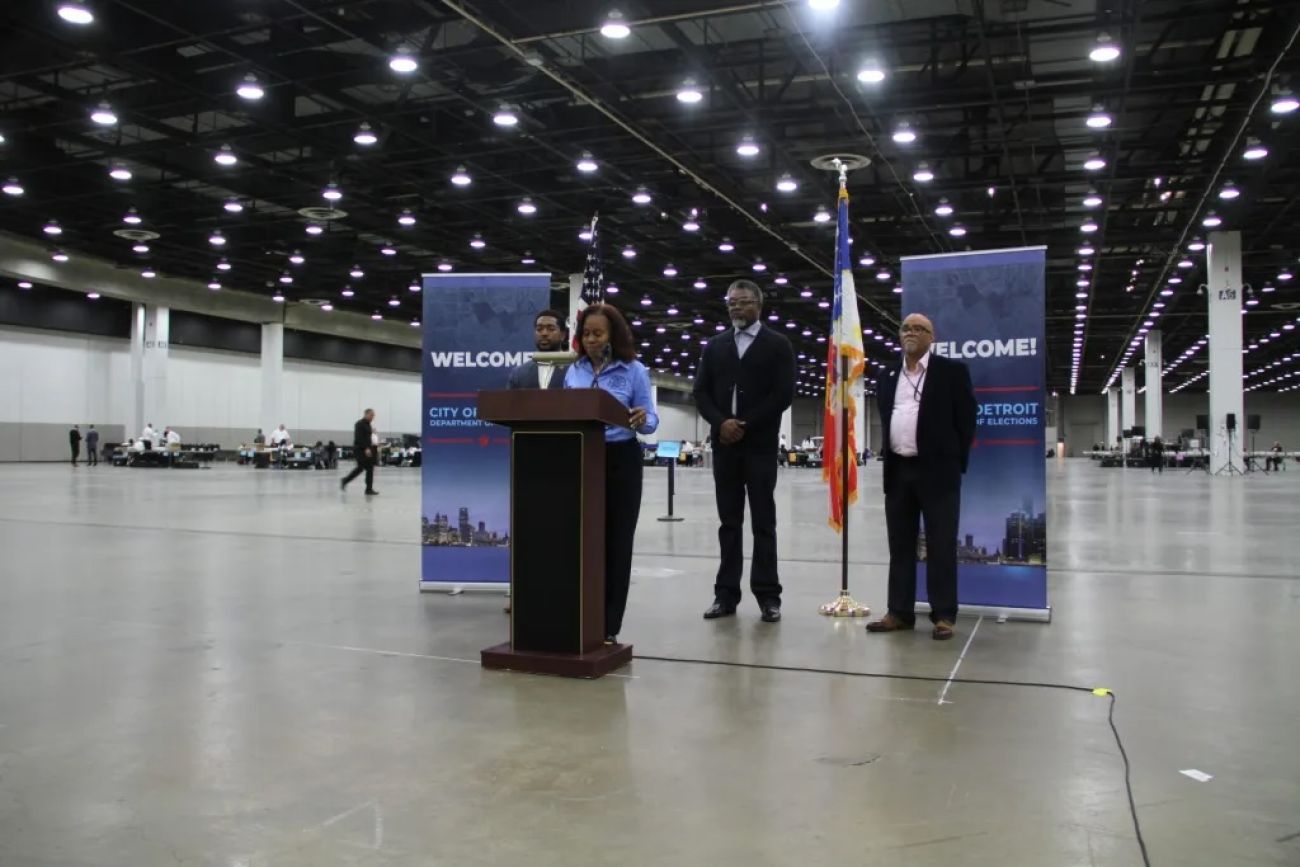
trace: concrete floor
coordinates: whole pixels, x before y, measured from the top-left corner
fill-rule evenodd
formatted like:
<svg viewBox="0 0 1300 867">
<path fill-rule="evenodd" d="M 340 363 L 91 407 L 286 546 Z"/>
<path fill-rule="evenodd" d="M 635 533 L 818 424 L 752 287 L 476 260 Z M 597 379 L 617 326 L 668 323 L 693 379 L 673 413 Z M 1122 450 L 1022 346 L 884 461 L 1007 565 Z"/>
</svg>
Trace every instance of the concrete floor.
<svg viewBox="0 0 1300 867">
<path fill-rule="evenodd" d="M 1086 694 L 978 685 L 942 684 L 637 661 L 621 676 L 588 683 L 482 671 L 476 653 L 508 634 L 500 596 L 417 593 L 417 472 L 381 470 L 376 501 L 336 492 L 336 473 L 255 471 L 231 466 L 197 473 L 20 465 L 0 467 L 0 866 L 33 865 L 621 865 L 1139 865 L 1105 700 Z M 1154 865 L 1300 864 L 1300 635 L 1300 473 L 1238 479 L 1101 469 L 1082 460 L 1051 464 L 1051 625 L 962 619 L 957 641 L 939 645 L 923 633 L 869 637 L 858 622 L 827 622 L 814 611 L 837 590 L 836 537 L 824 527 L 825 495 L 816 472 L 784 470 L 778 493 L 786 620 L 763 625 L 750 598 L 737 619 L 707 624 L 699 616 L 711 597 L 715 529 L 707 470 L 681 473 L 677 526 L 653 520 L 665 510 L 662 470 L 648 480 L 625 638 L 639 653 L 948 677 L 965 649 L 958 676 L 1113 687 Z M 877 607 L 884 601 L 884 539 L 878 464 L 867 469 L 853 539 L 855 594 Z M 1178 773 L 1187 768 L 1214 775 L 1203 784 Z"/>
</svg>

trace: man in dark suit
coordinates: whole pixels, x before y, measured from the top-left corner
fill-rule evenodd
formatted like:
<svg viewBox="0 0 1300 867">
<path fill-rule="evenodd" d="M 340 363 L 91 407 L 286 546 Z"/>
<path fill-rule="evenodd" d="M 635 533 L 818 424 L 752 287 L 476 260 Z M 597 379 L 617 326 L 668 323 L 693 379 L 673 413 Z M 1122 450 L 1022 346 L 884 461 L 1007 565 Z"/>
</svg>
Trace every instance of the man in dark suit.
<svg viewBox="0 0 1300 867">
<path fill-rule="evenodd" d="M 713 604 L 703 613 L 706 620 L 734 615 L 741 596 L 740 582 L 743 570 L 743 529 L 745 502 L 748 494 L 754 541 L 750 585 L 765 622 L 779 622 L 782 589 L 778 575 L 774 494 L 781 419 L 794 400 L 795 356 L 786 336 L 761 325 L 762 296 L 760 288 L 750 280 L 737 280 L 730 285 L 725 301 L 733 327 L 711 339 L 701 355 L 693 393 L 699 412 L 711 427 L 716 504 L 720 521 L 719 537 L 721 560 L 716 579 Z"/>
<path fill-rule="evenodd" d="M 539 388 L 562 389 L 568 365 L 541 362 L 531 359 L 512 370 L 508 382 L 508 389 L 535 389 Z M 562 317 L 556 311 L 548 309 L 540 312 L 535 318 L 535 345 L 538 352 L 565 352 L 567 338 Z"/>
<path fill-rule="evenodd" d="M 906 317 L 900 330 L 904 361 L 890 369 L 878 383 L 877 394 L 884 435 L 884 486 L 886 519 L 890 553 L 888 614 L 867 626 L 869 632 L 889 632 L 914 629 L 915 617 L 917 545 L 920 516 L 924 515 L 927 553 L 927 586 L 934 640 L 951 640 L 958 609 L 957 576 L 957 552 L 962 474 L 966 471 L 975 431 L 977 408 L 969 371 L 963 363 L 930 353 L 935 328 L 927 317 L 916 312 Z"/>
<path fill-rule="evenodd" d="M 374 410 L 368 408 L 354 426 L 354 456 L 357 465 L 354 470 L 341 480 L 341 489 L 345 490 L 348 484 L 364 472 L 365 476 L 365 495 L 372 496 L 378 493 L 373 487 L 373 474 L 378 452 L 373 443 L 373 432 L 372 423 L 375 417 Z"/>
<path fill-rule="evenodd" d="M 71 453 L 71 462 L 74 467 L 78 465 L 78 461 L 82 439 L 82 435 L 78 426 L 75 425 L 69 432 L 69 442 Z"/>
</svg>

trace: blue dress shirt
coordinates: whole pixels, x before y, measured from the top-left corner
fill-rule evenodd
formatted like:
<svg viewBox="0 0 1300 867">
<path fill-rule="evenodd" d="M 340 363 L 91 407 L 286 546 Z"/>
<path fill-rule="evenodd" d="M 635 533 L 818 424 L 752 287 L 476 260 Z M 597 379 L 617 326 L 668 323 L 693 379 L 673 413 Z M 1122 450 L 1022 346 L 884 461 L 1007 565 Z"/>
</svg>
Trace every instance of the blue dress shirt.
<svg viewBox="0 0 1300 867">
<path fill-rule="evenodd" d="M 643 364 L 635 360 L 628 362 L 614 359 L 600 371 L 599 376 L 595 376 L 590 359 L 585 356 L 569 366 L 565 376 L 564 387 L 568 389 L 598 387 L 604 389 L 630 409 L 639 407 L 646 410 L 646 421 L 635 433 L 627 427 L 607 425 L 605 435 L 606 442 L 622 442 L 634 440 L 637 433 L 650 434 L 657 430 L 659 420 L 652 400 L 649 373 Z"/>
</svg>

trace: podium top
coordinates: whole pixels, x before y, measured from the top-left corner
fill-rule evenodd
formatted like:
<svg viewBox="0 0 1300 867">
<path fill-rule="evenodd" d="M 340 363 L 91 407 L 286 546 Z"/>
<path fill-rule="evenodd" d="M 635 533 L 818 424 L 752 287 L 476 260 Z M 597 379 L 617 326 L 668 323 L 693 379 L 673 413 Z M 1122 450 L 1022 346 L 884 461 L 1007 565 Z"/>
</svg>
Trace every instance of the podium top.
<svg viewBox="0 0 1300 867">
<path fill-rule="evenodd" d="M 499 424 L 551 422 L 590 422 L 629 428 L 629 409 L 608 392 L 598 388 L 579 389 L 522 389 L 481 391 L 478 395 L 478 418 Z"/>
</svg>

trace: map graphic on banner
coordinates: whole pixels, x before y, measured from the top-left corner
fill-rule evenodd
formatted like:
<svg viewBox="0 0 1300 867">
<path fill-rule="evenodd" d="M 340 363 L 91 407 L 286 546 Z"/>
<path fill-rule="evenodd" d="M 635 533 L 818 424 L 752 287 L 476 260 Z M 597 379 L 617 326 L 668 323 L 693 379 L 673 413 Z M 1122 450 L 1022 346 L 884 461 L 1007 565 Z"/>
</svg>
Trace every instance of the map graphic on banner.
<svg viewBox="0 0 1300 867">
<path fill-rule="evenodd" d="M 1047 566 L 1045 362 L 1045 247 L 902 259 L 903 316 L 917 311 L 930 317 L 937 330 L 932 352 L 964 362 L 970 370 L 978 404 L 977 428 L 968 471 L 963 478 L 960 528 L 957 543 L 960 605 L 1047 610 Z M 918 578 L 919 597 L 924 599 L 924 579 Z"/>
<path fill-rule="evenodd" d="M 534 350 L 534 317 L 549 305 L 551 277 L 547 274 L 441 274 L 424 276 L 422 457 L 421 588 L 428 589 L 473 586 L 506 586 L 509 582 L 510 503 L 508 430 L 477 419 L 477 392 L 505 388 L 512 368 L 528 360 Z"/>
</svg>

